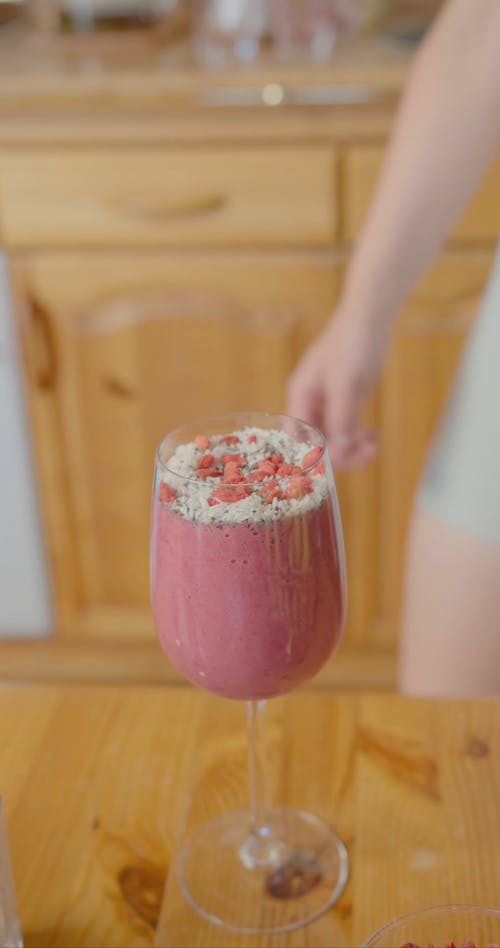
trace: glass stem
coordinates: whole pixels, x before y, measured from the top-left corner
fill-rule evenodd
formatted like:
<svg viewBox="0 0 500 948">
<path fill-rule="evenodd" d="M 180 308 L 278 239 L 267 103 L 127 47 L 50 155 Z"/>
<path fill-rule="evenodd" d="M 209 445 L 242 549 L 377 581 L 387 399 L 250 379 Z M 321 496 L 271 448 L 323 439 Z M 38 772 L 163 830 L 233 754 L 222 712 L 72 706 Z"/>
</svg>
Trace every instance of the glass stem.
<svg viewBox="0 0 500 948">
<path fill-rule="evenodd" d="M 267 771 L 266 748 L 264 720 L 265 701 L 246 701 L 248 741 L 249 778 L 250 788 L 251 826 L 253 834 L 261 835 L 267 831 L 268 802 L 267 785 Z"/>
<path fill-rule="evenodd" d="M 286 860 L 287 845 L 278 837 L 269 821 L 267 790 L 267 769 L 264 719 L 265 709 L 265 701 L 246 701 L 247 721 L 251 818 L 250 833 L 239 850 L 239 857 L 247 869 L 271 871 Z"/>
</svg>

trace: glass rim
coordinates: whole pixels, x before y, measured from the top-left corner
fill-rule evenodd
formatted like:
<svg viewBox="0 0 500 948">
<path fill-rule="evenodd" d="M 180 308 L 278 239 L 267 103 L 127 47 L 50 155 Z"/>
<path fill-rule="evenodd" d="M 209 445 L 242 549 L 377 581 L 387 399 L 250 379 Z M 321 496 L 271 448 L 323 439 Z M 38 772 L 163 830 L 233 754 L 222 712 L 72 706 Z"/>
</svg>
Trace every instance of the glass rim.
<svg viewBox="0 0 500 948">
<path fill-rule="evenodd" d="M 200 485 L 200 478 L 191 477 L 174 470 L 163 461 L 160 455 L 161 449 L 167 438 L 173 437 L 187 427 L 205 424 L 226 418 L 231 418 L 237 416 L 252 415 L 278 419 L 297 423 L 314 432 L 318 435 L 321 448 L 321 453 L 312 463 L 301 469 L 300 476 L 306 475 L 314 469 L 327 453 L 327 443 L 324 435 L 319 428 L 300 418 L 285 413 L 254 410 L 237 410 L 233 412 L 227 412 L 194 418 L 172 429 L 163 436 L 156 449 L 155 456 L 156 463 L 159 469 L 180 479 L 185 482 Z M 229 488 L 237 489 L 241 484 L 224 484 Z M 254 492 L 259 485 L 249 484 L 247 486 Z"/>
<path fill-rule="evenodd" d="M 397 916 L 385 923 L 376 930 L 370 934 L 366 940 L 362 942 L 361 948 L 370 948 L 370 946 L 376 946 L 377 940 L 382 934 L 389 932 L 395 929 L 400 925 L 408 921 L 415 920 L 423 916 L 430 916 L 448 913 L 451 914 L 457 914 L 464 913 L 464 915 L 476 913 L 496 917 L 500 920 L 500 906 L 494 906 L 472 903 L 452 903 L 448 904 L 439 904 L 416 909 Z"/>
</svg>

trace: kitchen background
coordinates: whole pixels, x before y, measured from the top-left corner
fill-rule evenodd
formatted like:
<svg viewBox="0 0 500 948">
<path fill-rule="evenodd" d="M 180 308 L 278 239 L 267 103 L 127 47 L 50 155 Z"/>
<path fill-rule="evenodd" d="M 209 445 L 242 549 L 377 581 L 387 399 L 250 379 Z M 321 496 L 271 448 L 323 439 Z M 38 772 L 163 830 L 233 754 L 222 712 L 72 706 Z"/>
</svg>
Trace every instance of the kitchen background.
<svg viewBox="0 0 500 948">
<path fill-rule="evenodd" d="M 165 430 L 191 417 L 236 408 L 281 409 L 288 372 L 334 306 L 343 272 L 376 179 L 398 98 L 414 51 L 440 4 L 437 0 L 118 0 L 0 0 L 0 428 L 2 439 L 2 489 L 0 493 L 0 672 L 4 677 L 133 680 L 176 679 L 155 642 L 148 602 L 147 543 L 153 448 Z M 321 685 L 389 687 L 393 684 L 403 543 L 412 492 L 428 439 L 489 267 L 496 233 L 500 167 L 497 163 L 404 311 L 388 367 L 368 410 L 381 433 L 382 454 L 370 467 L 338 478 L 348 557 L 349 622 L 340 652 L 316 680 Z"/>
</svg>

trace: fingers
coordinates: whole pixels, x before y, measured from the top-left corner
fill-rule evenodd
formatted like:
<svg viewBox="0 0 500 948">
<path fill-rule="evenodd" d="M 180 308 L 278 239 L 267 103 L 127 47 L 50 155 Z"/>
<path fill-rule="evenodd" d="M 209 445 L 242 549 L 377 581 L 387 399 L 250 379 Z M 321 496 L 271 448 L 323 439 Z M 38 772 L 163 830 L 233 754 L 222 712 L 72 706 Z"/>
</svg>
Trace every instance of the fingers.
<svg viewBox="0 0 500 948">
<path fill-rule="evenodd" d="M 362 466 L 372 460 L 378 451 L 379 441 L 377 433 L 372 430 L 358 429 L 350 434 L 340 433 L 331 433 L 328 438 L 328 448 L 333 468 L 337 470 L 347 470 Z"/>
<path fill-rule="evenodd" d="M 378 438 L 377 433 L 359 426 L 360 400 L 354 396 L 346 399 L 340 394 L 326 392 L 319 373 L 313 376 L 306 365 L 305 372 L 300 365 L 298 370 L 290 379 L 287 394 L 287 413 L 312 424 L 324 433 L 327 440 L 329 453 L 334 470 L 347 470 L 362 466 L 367 463 L 376 455 L 378 448 Z"/>
<path fill-rule="evenodd" d="M 314 425 L 325 434 L 333 467 L 338 470 L 346 470 L 364 465 L 374 457 L 378 448 L 378 439 L 375 432 L 362 427 L 360 423 L 361 408 L 366 394 L 363 374 L 353 370 L 348 358 L 340 357 L 333 365 L 330 349 L 325 347 L 325 340 L 320 337 L 301 359 L 289 380 L 287 390 L 286 409 L 289 414 Z"/>
<path fill-rule="evenodd" d="M 324 432 L 327 440 L 330 455 L 334 468 L 341 469 L 348 469 L 364 463 L 374 454 L 375 443 L 371 433 L 361 427 L 360 420 L 362 393 L 350 378 L 342 378 L 338 376 L 330 378 L 326 400 L 326 415 Z"/>
<path fill-rule="evenodd" d="M 305 421 L 323 431 L 324 429 L 324 403 L 320 392 L 310 389 L 300 391 L 292 391 L 287 400 L 286 412 L 291 416 Z"/>
<path fill-rule="evenodd" d="M 311 358 L 303 359 L 290 377 L 287 388 L 286 403 L 286 412 L 292 416 L 310 423 L 324 431 L 325 413 L 324 415 L 325 403 L 324 391 L 321 381 L 321 375 L 313 353 Z"/>
</svg>

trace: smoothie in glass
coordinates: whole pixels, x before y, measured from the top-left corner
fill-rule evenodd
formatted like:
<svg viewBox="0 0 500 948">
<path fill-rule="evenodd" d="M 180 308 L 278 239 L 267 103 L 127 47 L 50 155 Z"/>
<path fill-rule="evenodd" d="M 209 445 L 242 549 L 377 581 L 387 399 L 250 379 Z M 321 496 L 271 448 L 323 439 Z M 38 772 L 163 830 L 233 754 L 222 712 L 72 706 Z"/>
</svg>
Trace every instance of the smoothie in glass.
<svg viewBox="0 0 500 948">
<path fill-rule="evenodd" d="M 334 516 L 329 498 L 327 478 L 320 456 L 322 449 L 297 441 L 283 432 L 250 428 L 211 438 L 203 435 L 176 449 L 155 488 L 152 518 L 152 600 L 160 644 L 176 668 L 195 684 L 224 696 L 241 699 L 260 699 L 286 693 L 314 676 L 326 661 L 341 638 L 343 564 L 338 561 Z"/>
</svg>

